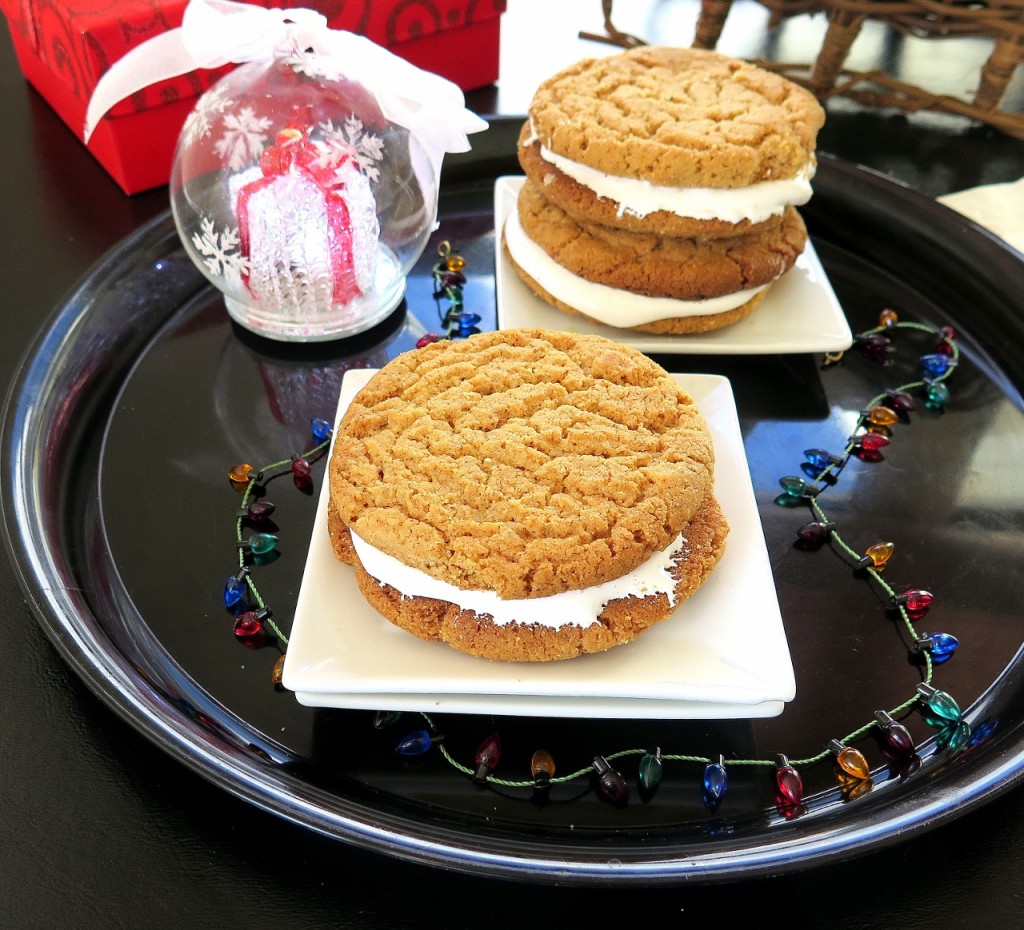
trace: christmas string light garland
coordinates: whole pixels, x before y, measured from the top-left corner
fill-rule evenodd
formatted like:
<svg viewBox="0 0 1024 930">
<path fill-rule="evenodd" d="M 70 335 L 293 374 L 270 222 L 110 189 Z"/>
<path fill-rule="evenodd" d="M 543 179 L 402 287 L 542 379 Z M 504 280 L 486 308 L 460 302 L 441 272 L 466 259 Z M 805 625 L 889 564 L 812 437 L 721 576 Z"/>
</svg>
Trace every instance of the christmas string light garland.
<svg viewBox="0 0 1024 930">
<path fill-rule="evenodd" d="M 926 408 L 940 413 L 951 396 L 946 382 L 958 366 L 960 354 L 952 328 L 900 321 L 894 311 L 883 310 L 876 327 L 856 335 L 855 344 L 868 359 L 883 363 L 892 351 L 891 336 L 900 330 L 922 333 L 939 339 L 934 351 L 919 357 L 920 378 L 875 395 L 862 411 L 844 449 L 836 455 L 821 449 L 804 450 L 803 477 L 788 475 L 778 479 L 781 490 L 774 503 L 785 508 L 808 507 L 814 519 L 798 527 L 796 547 L 812 552 L 827 545 L 881 592 L 886 611 L 894 612 L 907 632 L 923 668 L 915 693 L 893 708 L 876 710 L 874 719 L 839 738 L 832 738 L 818 754 L 791 761 L 787 756 L 741 759 L 663 752 L 660 747 L 631 748 L 593 756 L 592 763 L 566 774 L 557 774 L 553 755 L 540 747 L 530 761 L 530 778 L 504 778 L 495 774 L 502 758 L 499 733 L 488 734 L 476 751 L 471 767 L 452 756 L 431 716 L 419 713 L 425 727 L 409 732 L 395 747 L 398 756 L 421 756 L 435 747 L 450 766 L 479 785 L 530 792 L 527 797 L 545 797 L 552 786 L 590 779 L 601 796 L 618 807 L 628 804 L 629 784 L 614 763 L 637 758 L 637 783 L 647 797 L 656 790 L 668 762 L 701 767 L 700 792 L 706 808 L 714 812 L 727 791 L 730 770 L 771 769 L 774 774 L 776 810 L 788 820 L 806 813 L 802 770 L 832 758 L 841 797 L 853 801 L 873 788 L 872 769 L 862 752 L 851 744 L 872 732 L 880 736 L 889 771 L 902 778 L 915 773 L 922 763 L 913 737 L 897 718 L 916 709 L 923 721 L 935 730 L 936 750 L 958 752 L 971 742 L 972 731 L 955 699 L 933 685 L 935 667 L 950 659 L 959 642 L 947 633 L 920 634 L 914 624 L 926 615 L 935 597 L 923 589 L 896 590 L 882 575 L 896 547 L 889 541 L 876 542 L 860 552 L 843 537 L 821 504 L 820 495 L 835 483 L 852 457 L 867 463 L 881 462 L 895 426 L 908 420 L 919 393 Z M 255 606 L 242 611 L 235 623 L 235 635 L 249 646 L 267 625 L 282 645 L 288 643 L 252 580 L 251 570 L 276 544 L 276 537 L 258 530 L 270 513 L 253 491 L 271 477 L 291 471 L 297 485 L 309 488 L 309 461 L 328 447 L 332 430 L 326 420 L 313 420 L 312 429 L 317 445 L 306 453 L 257 469 L 243 464 L 229 471 L 229 479 L 244 494 L 235 527 L 240 569 L 225 584 L 225 606 L 234 609 L 248 592 Z M 435 272 L 439 292 L 450 300 L 448 315 L 460 315 L 464 262 L 443 242 Z M 391 711 L 377 711 L 373 726 L 380 731 L 392 726 L 404 715 Z M 825 356 L 823 369 L 843 360 L 842 353 Z M 446 320 L 446 338 L 457 338 L 460 331 Z M 274 684 L 279 685 L 283 654 L 274 667 Z M 255 531 L 244 538 L 246 523 Z M 429 333 L 429 343 L 441 337 Z"/>
<path fill-rule="evenodd" d="M 272 480 L 290 473 L 297 488 L 307 493 L 312 490 L 312 463 L 325 452 L 330 443 L 332 432 L 331 423 L 321 418 L 312 418 L 310 425 L 314 446 L 308 450 L 257 469 L 247 463 L 237 464 L 227 474 L 228 480 L 242 496 L 235 520 L 235 545 L 238 561 L 238 570 L 226 580 L 223 590 L 223 604 L 234 615 L 233 632 L 237 639 L 250 648 L 266 644 L 269 638 L 265 629 L 270 630 L 282 647 L 287 646 L 288 638 L 273 619 L 273 611 L 266 603 L 252 577 L 252 567 L 264 564 L 274 556 L 279 539 L 270 529 L 269 521 L 277 506 L 258 494 Z M 280 684 L 284 658 L 283 652 L 273 668 L 273 683 Z"/>
</svg>

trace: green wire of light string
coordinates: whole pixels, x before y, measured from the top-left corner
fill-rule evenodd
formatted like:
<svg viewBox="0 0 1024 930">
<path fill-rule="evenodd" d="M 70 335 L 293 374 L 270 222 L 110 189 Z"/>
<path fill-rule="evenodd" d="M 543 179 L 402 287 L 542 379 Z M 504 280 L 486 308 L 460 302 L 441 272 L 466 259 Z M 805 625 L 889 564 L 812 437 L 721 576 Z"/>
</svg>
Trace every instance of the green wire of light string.
<svg viewBox="0 0 1024 930">
<path fill-rule="evenodd" d="M 243 526 L 247 507 L 254 488 L 285 473 L 273 474 L 273 472 L 286 466 L 290 469 L 295 458 L 303 458 L 307 459 L 323 450 L 331 441 L 329 437 L 311 449 L 296 456 L 280 460 L 255 470 L 255 477 L 249 479 L 242 496 L 239 515 L 236 520 L 236 543 L 243 542 Z M 254 581 L 250 572 L 246 571 L 245 576 L 246 586 L 258 608 L 266 608 L 266 604 Z M 270 616 L 263 620 L 271 629 L 275 635 L 284 645 L 288 645 L 288 638 Z M 238 547 L 239 571 L 246 569 L 244 550 Z"/>
</svg>

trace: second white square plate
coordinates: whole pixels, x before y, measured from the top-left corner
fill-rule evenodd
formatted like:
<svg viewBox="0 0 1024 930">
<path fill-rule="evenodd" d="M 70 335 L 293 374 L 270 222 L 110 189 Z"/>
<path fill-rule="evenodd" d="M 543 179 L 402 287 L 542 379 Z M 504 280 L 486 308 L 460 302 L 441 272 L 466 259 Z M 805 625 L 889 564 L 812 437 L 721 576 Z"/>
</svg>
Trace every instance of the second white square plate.
<svg viewBox="0 0 1024 930">
<path fill-rule="evenodd" d="M 852 345 L 853 337 L 847 320 L 810 241 L 793 268 L 774 284 L 760 306 L 746 318 L 730 326 L 709 333 L 686 335 L 655 335 L 603 325 L 559 310 L 537 297 L 520 278 L 504 254 L 501 243 L 503 226 L 508 213 L 513 210 L 524 177 L 504 176 L 497 179 L 495 184 L 496 280 L 498 329 L 536 328 L 600 335 L 648 353 L 683 354 L 777 354 L 844 351 Z"/>
<path fill-rule="evenodd" d="M 751 482 L 731 387 L 725 378 L 707 375 L 675 375 L 682 387 L 693 397 L 709 424 L 716 452 L 716 495 L 731 527 L 725 554 L 708 581 L 667 619 L 631 642 L 602 653 L 551 663 L 512 663 L 492 661 L 463 654 L 444 644 L 423 641 L 383 620 L 362 598 L 350 567 L 338 562 L 329 543 L 327 529 L 328 486 L 324 480 L 286 658 L 283 683 L 303 703 L 315 706 L 375 709 L 589 717 L 712 718 L 751 718 L 777 715 L 795 694 L 794 674 Z M 345 374 L 337 419 L 373 372 L 358 369 Z"/>
</svg>

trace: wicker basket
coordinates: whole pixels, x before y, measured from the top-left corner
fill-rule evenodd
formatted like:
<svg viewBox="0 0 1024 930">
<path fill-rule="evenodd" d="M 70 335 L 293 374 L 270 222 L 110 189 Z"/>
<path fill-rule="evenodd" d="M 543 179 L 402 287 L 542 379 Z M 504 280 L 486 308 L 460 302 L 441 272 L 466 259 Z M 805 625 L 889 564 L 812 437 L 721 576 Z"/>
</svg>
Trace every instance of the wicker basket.
<svg viewBox="0 0 1024 930">
<path fill-rule="evenodd" d="M 1024 0 L 843 0 L 759 0 L 771 13 L 770 26 L 792 16 L 824 12 L 829 24 L 820 50 L 810 65 L 757 61 L 760 66 L 774 70 L 807 87 L 823 100 L 842 94 L 869 106 L 892 107 L 908 112 L 930 110 L 956 114 L 989 124 L 1011 136 L 1024 139 L 1024 114 L 1002 110 L 1000 104 L 1016 67 L 1024 60 Z M 993 51 L 980 72 L 978 87 L 970 101 L 934 93 L 896 79 L 880 70 L 854 72 L 843 69 L 851 46 L 866 19 L 878 20 L 901 32 L 920 37 L 982 36 L 994 39 Z M 693 43 L 694 47 L 715 49 L 733 0 L 702 0 Z M 643 44 L 639 38 L 619 32 L 612 23 L 612 0 L 602 0 L 606 34 L 584 36 L 625 46 Z"/>
</svg>

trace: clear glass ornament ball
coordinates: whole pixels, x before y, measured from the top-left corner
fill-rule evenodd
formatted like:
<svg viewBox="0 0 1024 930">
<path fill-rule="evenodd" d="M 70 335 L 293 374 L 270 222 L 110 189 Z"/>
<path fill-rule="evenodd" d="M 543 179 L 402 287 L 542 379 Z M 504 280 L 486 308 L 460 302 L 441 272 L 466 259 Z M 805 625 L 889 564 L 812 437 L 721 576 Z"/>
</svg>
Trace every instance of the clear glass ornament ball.
<svg viewBox="0 0 1024 930">
<path fill-rule="evenodd" d="M 384 117 L 373 94 L 360 83 L 342 75 L 334 60 L 311 53 L 290 53 L 266 62 L 240 65 L 203 95 L 184 125 L 175 154 L 170 183 L 172 213 L 185 250 L 210 281 L 223 292 L 229 315 L 244 327 L 275 340 L 320 341 L 362 333 L 388 316 L 403 300 L 406 275 L 422 253 L 436 219 L 438 187 L 433 166 L 413 133 Z"/>
</svg>

